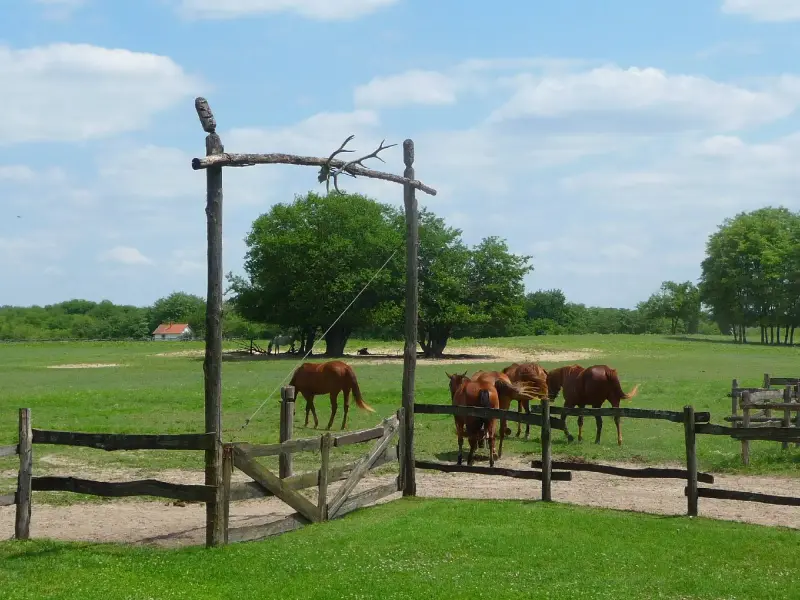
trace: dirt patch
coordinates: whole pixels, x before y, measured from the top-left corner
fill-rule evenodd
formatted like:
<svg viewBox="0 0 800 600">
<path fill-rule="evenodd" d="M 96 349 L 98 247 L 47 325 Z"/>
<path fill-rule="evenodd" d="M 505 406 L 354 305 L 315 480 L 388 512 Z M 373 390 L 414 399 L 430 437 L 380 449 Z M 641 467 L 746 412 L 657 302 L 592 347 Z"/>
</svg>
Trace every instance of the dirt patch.
<svg viewBox="0 0 800 600">
<path fill-rule="evenodd" d="M 204 504 L 175 505 L 172 501 L 146 502 L 131 500 L 56 506 L 34 504 L 31 529 L 32 538 L 40 538 L 180 546 L 204 543 Z M 685 515 L 684 480 L 634 479 L 574 471 L 572 482 L 553 482 L 553 500 L 557 502 L 665 515 Z M 473 499 L 510 499 L 539 500 L 541 488 L 537 481 L 466 474 L 446 474 L 418 470 L 417 478 L 419 496 Z M 794 507 L 700 498 L 700 513 L 702 517 L 800 529 L 800 512 Z M 716 475 L 713 487 L 799 497 L 800 493 L 800 478 L 761 476 Z M 268 523 L 293 512 L 292 508 L 273 498 L 233 502 L 230 517 L 231 527 Z M 142 477 L 138 471 L 121 469 L 101 470 L 83 465 L 76 474 L 71 463 L 69 474 L 97 479 L 122 481 Z M 158 474 L 158 479 L 179 483 L 203 483 L 203 472 L 168 470 Z M 10 537 L 13 531 L 14 506 L 0 508 L 0 535 Z M 393 475 L 368 477 L 357 485 L 359 491 L 390 481 Z M 499 465 L 516 468 L 529 468 L 528 460 L 517 457 L 501 460 Z M 237 471 L 232 478 L 236 481 L 246 481 L 248 477 Z M 342 483 L 338 482 L 330 486 L 330 493 L 334 493 Z M 314 502 L 315 489 L 306 491 Z M 398 497 L 393 495 L 380 502 Z"/>
<path fill-rule="evenodd" d="M 599 353 L 599 350 L 588 348 L 567 352 L 541 351 L 526 351 L 510 348 L 483 346 L 460 346 L 453 349 L 453 353 L 447 354 L 441 358 L 418 358 L 417 365 L 434 365 L 485 362 L 527 362 L 531 361 L 540 362 L 574 362 L 587 359 Z M 395 354 L 390 350 L 385 354 L 376 354 L 372 356 L 350 354 L 345 357 L 360 364 L 392 364 L 403 361 L 402 348 Z"/>
<path fill-rule="evenodd" d="M 75 364 L 68 364 L 50 365 L 46 368 L 55 369 L 73 369 L 96 368 L 101 368 L 120 367 L 125 365 L 114 363 L 77 363 Z"/>
</svg>

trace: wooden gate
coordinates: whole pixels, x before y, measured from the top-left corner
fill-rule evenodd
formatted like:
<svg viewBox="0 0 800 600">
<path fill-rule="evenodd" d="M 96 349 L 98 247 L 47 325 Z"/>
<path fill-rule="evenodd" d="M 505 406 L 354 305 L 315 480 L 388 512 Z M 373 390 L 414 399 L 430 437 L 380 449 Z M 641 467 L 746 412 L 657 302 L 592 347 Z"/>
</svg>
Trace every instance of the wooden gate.
<svg viewBox="0 0 800 600">
<path fill-rule="evenodd" d="M 223 467 L 224 507 L 223 511 L 225 542 L 231 542 L 255 540 L 299 528 L 309 523 L 315 523 L 337 518 L 403 489 L 403 438 L 402 433 L 403 409 L 399 409 L 396 414 L 384 420 L 374 428 L 339 434 L 326 433 L 318 437 L 299 439 L 290 439 L 280 443 L 265 445 L 245 443 L 224 444 Z M 230 502 L 269 496 L 277 497 L 296 511 L 280 520 L 263 525 L 230 528 Z M 320 452 L 321 463 L 319 470 L 281 477 L 284 473 L 276 474 L 256 460 L 261 457 L 274 456 L 289 457 L 297 452 Z M 399 463 L 399 475 L 387 483 L 357 494 L 353 493 L 358 483 L 372 470 L 393 462 Z M 331 467 L 331 452 L 337 448 L 375 440 L 371 447 L 357 462 Z M 252 482 L 231 484 L 231 478 L 234 467 L 252 478 Z M 300 493 L 299 490 L 318 487 L 316 503 Z M 340 480 L 344 482 L 332 494 L 328 487 Z M 392 444 L 397 435 L 398 441 Z"/>
</svg>

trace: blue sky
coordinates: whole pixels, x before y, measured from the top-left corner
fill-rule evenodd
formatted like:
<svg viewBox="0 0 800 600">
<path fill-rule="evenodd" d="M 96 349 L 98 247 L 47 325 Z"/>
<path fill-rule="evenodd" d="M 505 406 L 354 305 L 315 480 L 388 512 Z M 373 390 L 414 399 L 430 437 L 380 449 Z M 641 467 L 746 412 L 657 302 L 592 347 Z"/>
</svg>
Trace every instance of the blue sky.
<svg viewBox="0 0 800 600">
<path fill-rule="evenodd" d="M 420 195 L 420 202 L 462 230 L 471 244 L 490 234 L 505 237 L 514 252 L 532 255 L 535 270 L 525 282 L 529 289 L 561 287 L 570 300 L 594 305 L 631 307 L 657 289 L 662 280 L 697 280 L 706 239 L 726 217 L 768 204 L 800 209 L 800 76 L 795 58 L 800 50 L 800 0 L 564 0 L 553 2 L 442 0 L 189 0 L 24 0 L 4 3 L 0 25 L 0 277 L 0 304 L 44 304 L 77 297 L 143 305 L 176 290 L 205 294 L 204 174 L 190 170 L 190 158 L 204 154 L 204 136 L 192 105 L 195 95 L 208 97 L 227 151 L 326 155 L 351 133 L 354 148 L 369 151 L 381 140 L 415 139 L 417 176 L 440 191 L 436 197 Z M 245 236 L 253 220 L 273 204 L 319 189 L 314 168 L 265 166 L 225 170 L 224 260 L 226 270 L 241 271 Z M 346 189 L 401 204 L 402 189 L 388 183 L 347 179 Z M 386 151 L 386 170 L 403 171 L 400 147 Z"/>
</svg>

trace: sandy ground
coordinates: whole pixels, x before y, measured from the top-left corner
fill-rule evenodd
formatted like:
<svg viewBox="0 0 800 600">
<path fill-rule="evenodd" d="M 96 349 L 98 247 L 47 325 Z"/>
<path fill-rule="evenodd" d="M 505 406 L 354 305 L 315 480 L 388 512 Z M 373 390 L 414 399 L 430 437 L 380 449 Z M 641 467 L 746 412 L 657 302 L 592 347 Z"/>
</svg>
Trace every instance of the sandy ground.
<svg viewBox="0 0 800 600">
<path fill-rule="evenodd" d="M 436 365 L 483 362 L 520 362 L 535 361 L 564 362 L 581 361 L 599 353 L 597 349 L 587 348 L 569 352 L 552 352 L 548 351 L 528 352 L 518 349 L 483 346 L 458 346 L 449 349 L 444 357 L 434 359 L 418 358 L 418 365 L 432 364 Z M 380 347 L 373 349 L 370 355 L 347 354 L 343 358 L 356 364 L 372 365 L 401 363 L 403 359 L 403 347 Z M 238 350 L 228 350 L 224 353 L 227 360 L 300 360 L 302 356 L 282 354 L 278 356 L 258 355 L 251 355 Z M 184 350 L 158 353 L 153 356 L 166 357 L 199 357 L 204 355 L 205 350 Z M 320 358 L 316 355 L 311 358 Z"/>
<path fill-rule="evenodd" d="M 170 500 L 157 502 L 114 501 L 63 506 L 33 505 L 31 537 L 104 542 L 121 542 L 174 547 L 204 543 L 204 504 L 177 505 Z M 553 500 L 557 502 L 666 515 L 684 515 L 686 508 L 683 480 L 634 479 L 573 471 L 572 482 L 553 482 Z M 418 470 L 418 495 L 424 497 L 540 500 L 540 482 L 466 474 L 446 474 Z M 700 498 L 700 516 L 705 517 L 800 529 L 800 510 L 794 507 Z M 715 475 L 716 482 L 712 487 L 800 497 L 800 478 Z M 266 523 L 293 512 L 291 508 L 274 498 L 236 502 L 231 505 L 231 528 Z M 69 471 L 72 476 L 117 481 L 142 477 L 133 471 L 98 471 L 71 465 Z M 202 473 L 168 469 L 158 475 L 159 479 L 180 483 L 202 483 Z M 0 537 L 9 538 L 13 535 L 14 506 L 0 508 Z M 355 488 L 357 492 L 391 480 L 392 475 L 368 477 Z M 517 458 L 501 460 L 498 466 L 527 468 L 530 463 Z M 234 481 L 247 481 L 246 476 L 236 471 Z M 316 489 L 304 491 L 315 502 Z M 329 489 L 332 494 L 342 483 L 334 483 Z M 383 503 L 398 496 L 389 496 Z"/>
</svg>

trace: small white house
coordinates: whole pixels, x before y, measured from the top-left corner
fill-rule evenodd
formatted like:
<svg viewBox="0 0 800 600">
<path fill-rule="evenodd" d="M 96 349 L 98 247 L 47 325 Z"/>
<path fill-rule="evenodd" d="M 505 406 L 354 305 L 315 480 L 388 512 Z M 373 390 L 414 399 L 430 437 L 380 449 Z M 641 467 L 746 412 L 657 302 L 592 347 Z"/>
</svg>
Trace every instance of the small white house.
<svg viewBox="0 0 800 600">
<path fill-rule="evenodd" d="M 158 341 L 187 339 L 192 337 L 193 333 L 188 324 L 182 323 L 161 323 L 152 334 L 154 340 Z"/>
</svg>

